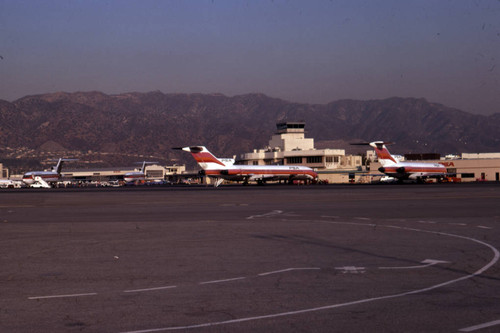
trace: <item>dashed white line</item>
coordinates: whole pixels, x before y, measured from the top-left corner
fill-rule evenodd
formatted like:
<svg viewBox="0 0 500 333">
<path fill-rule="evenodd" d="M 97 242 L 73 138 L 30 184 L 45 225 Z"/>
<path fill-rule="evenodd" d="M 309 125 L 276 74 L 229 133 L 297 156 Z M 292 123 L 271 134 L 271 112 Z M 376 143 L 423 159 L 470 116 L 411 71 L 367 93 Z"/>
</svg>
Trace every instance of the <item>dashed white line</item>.
<svg viewBox="0 0 500 333">
<path fill-rule="evenodd" d="M 485 328 L 494 326 L 499 325 L 500 325 L 500 320 L 497 320 L 486 323 L 480 324 L 473 326 L 465 328 L 458 330 L 461 332 L 471 332 Z"/>
<path fill-rule="evenodd" d="M 341 270 L 343 274 L 362 274 L 366 272 L 366 271 L 365 267 L 347 266 L 343 266 L 345 267 L 335 267 L 336 270 Z"/>
<path fill-rule="evenodd" d="M 60 295 L 34 296 L 27 298 L 30 300 L 44 299 L 63 298 L 90 296 L 98 295 L 98 293 L 93 292 L 91 293 L 68 294 Z M 169 285 L 167 286 L 162 286 L 158 287 L 135 289 L 121 291 L 124 293 L 134 293 L 156 291 L 177 288 L 177 285 Z M 320 270 L 320 268 L 313 267 L 309 268 L 290 268 L 269 272 L 261 273 L 257 276 L 263 276 L 285 272 L 301 270 Z M 240 280 L 247 279 L 247 277 L 244 276 L 232 278 L 215 280 L 199 282 L 199 285 L 222 283 Z"/>
<path fill-rule="evenodd" d="M 281 214 L 284 212 L 280 210 L 273 210 L 275 211 L 271 211 L 271 212 L 259 215 L 253 215 L 246 218 L 247 219 L 251 219 L 267 217 L 276 215 Z"/>
<path fill-rule="evenodd" d="M 83 293 L 79 294 L 75 294 L 57 295 L 39 296 L 28 297 L 28 299 L 33 300 L 41 299 L 60 298 L 79 297 L 86 296 L 90 296 L 97 295 L 97 293 Z"/>
<path fill-rule="evenodd" d="M 238 280 L 246 279 L 246 277 L 235 277 L 237 278 L 233 278 L 217 280 L 201 282 L 198 284 L 202 285 L 205 284 L 209 284 L 220 283 L 233 281 Z"/>
<path fill-rule="evenodd" d="M 258 276 L 263 276 L 285 272 L 297 270 L 319 270 L 322 268 L 313 267 L 309 267 L 311 268 L 289 268 L 281 270 L 267 272 L 258 274 Z"/>
<path fill-rule="evenodd" d="M 358 300 L 344 303 L 327 305 L 319 307 L 302 309 L 294 311 L 286 312 L 250 317 L 239 318 L 225 321 L 213 322 L 183 326 L 175 326 L 156 328 L 142 330 L 123 332 L 124 333 L 145 333 L 189 329 L 224 325 L 258 320 L 275 318 L 300 314 L 328 310 L 332 309 L 377 301 L 402 297 L 422 293 L 433 290 L 456 283 L 460 281 L 466 280 L 481 274 L 499 261 L 500 257 L 500 253 L 496 248 L 489 244 L 479 240 L 469 237 L 440 232 L 409 228 L 398 226 L 386 225 L 382 227 L 427 233 L 431 234 L 448 236 L 472 241 L 487 247 L 492 251 L 494 255 L 492 260 L 475 272 L 458 278 L 424 288 L 406 292 L 395 294 Z M 468 332 L 485 327 L 488 327 L 500 324 L 500 320 L 464 329 L 460 331 Z M 268 274 L 272 274 L 290 270 L 294 270 L 294 268 L 284 270 L 264 273 L 259 274 L 260 276 Z M 353 223 L 327 222 L 333 224 L 351 224 Z M 367 224 L 359 224 L 362 225 L 369 225 Z"/>
<path fill-rule="evenodd" d="M 169 286 L 166 286 L 150 288 L 139 289 L 131 290 L 126 290 L 122 292 L 128 293 L 141 292 L 152 291 L 168 289 L 177 288 L 177 286 L 173 285 Z"/>
</svg>

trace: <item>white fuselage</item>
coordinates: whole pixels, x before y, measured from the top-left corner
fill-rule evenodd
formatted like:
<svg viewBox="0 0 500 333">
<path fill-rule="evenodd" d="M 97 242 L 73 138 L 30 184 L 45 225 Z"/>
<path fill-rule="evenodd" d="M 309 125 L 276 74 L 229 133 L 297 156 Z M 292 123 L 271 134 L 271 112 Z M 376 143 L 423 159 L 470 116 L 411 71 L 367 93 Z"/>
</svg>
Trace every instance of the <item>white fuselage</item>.
<svg viewBox="0 0 500 333">
<path fill-rule="evenodd" d="M 145 174 L 142 172 L 129 172 L 124 175 L 124 181 L 127 182 L 144 181 L 145 179 Z"/>
<path fill-rule="evenodd" d="M 24 174 L 23 177 L 23 182 L 29 185 L 34 184 L 36 181 L 35 177 L 39 177 L 43 180 L 48 183 L 53 182 L 58 182 L 60 178 L 60 174 L 50 171 L 32 171 L 34 172 L 29 172 Z"/>
</svg>

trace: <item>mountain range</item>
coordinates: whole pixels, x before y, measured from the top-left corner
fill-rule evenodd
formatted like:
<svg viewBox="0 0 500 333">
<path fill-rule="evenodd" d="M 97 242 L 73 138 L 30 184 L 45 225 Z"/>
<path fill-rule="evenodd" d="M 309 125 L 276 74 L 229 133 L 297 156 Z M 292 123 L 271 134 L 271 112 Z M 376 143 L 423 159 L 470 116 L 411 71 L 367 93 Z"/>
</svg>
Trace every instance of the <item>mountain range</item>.
<svg viewBox="0 0 500 333">
<path fill-rule="evenodd" d="M 304 121 L 306 125 L 306 137 L 314 138 L 318 148 L 344 148 L 348 154 L 356 151 L 348 142 L 381 140 L 396 142 L 390 149 L 395 153 L 429 153 L 500 152 L 500 112 L 489 116 L 472 114 L 422 99 L 397 97 L 379 100 L 341 100 L 322 105 L 294 103 L 260 94 L 249 94 L 230 97 L 219 94 L 167 94 L 156 92 L 109 95 L 99 92 L 55 93 L 27 96 L 12 102 L 0 100 L 0 162 L 24 160 L 36 161 L 51 155 L 79 154 L 85 158 L 97 160 L 103 165 L 121 164 L 146 159 L 154 159 L 167 163 L 185 163 L 190 159 L 170 147 L 193 145 L 205 145 L 217 156 L 231 156 L 266 147 L 271 136 L 276 130 L 276 123 L 286 121 Z"/>
</svg>

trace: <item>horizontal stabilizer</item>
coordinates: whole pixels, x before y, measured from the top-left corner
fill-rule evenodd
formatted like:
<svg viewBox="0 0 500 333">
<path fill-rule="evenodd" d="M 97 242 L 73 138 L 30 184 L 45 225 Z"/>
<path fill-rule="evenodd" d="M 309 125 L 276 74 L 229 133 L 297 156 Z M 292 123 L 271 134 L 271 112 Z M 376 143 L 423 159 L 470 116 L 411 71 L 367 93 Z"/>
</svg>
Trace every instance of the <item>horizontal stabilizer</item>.
<svg viewBox="0 0 500 333">
<path fill-rule="evenodd" d="M 368 145 L 371 143 L 367 142 L 360 142 L 356 143 L 350 143 L 350 145 Z"/>
<path fill-rule="evenodd" d="M 181 150 L 193 153 L 199 153 L 205 150 L 203 146 L 191 146 L 189 147 L 174 147 L 171 149 L 176 150 Z"/>
<path fill-rule="evenodd" d="M 48 161 L 52 162 L 56 162 L 60 161 L 67 162 L 73 161 L 77 161 L 80 159 L 72 158 L 60 158 L 58 159 L 52 159 Z"/>
<path fill-rule="evenodd" d="M 350 145 L 362 145 L 375 146 L 380 149 L 381 149 L 383 145 L 390 145 L 394 144 L 394 142 L 376 141 L 372 142 L 364 142 L 354 143 L 350 143 Z"/>
</svg>

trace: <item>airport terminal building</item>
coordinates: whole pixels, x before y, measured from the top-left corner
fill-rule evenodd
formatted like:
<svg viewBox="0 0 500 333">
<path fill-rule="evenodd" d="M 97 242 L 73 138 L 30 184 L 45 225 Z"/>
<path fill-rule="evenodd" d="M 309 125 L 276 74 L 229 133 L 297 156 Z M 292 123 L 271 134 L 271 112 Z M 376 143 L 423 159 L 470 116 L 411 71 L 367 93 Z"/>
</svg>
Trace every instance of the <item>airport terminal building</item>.
<svg viewBox="0 0 500 333">
<path fill-rule="evenodd" d="M 370 162 L 363 165 L 363 156 L 355 155 L 346 155 L 344 149 L 315 149 L 313 138 L 305 138 L 305 122 L 284 122 L 277 124 L 277 131 L 271 138 L 268 145 L 265 149 L 256 149 L 252 152 L 240 155 L 237 159 L 237 164 L 254 165 L 301 165 L 310 167 L 317 171 L 320 181 L 331 183 L 368 183 L 381 181 L 382 176 L 378 169 L 381 165 L 377 160 L 375 152 L 369 149 L 366 154 L 366 160 Z M 451 156 L 441 158 L 440 154 L 407 154 L 401 160 L 425 161 L 431 163 L 440 163 L 446 167 L 449 174 L 454 175 L 449 180 L 462 182 L 481 181 L 500 181 L 500 153 L 464 153 L 459 156 Z"/>
<path fill-rule="evenodd" d="M 6 179 L 9 178 L 9 170 L 5 167 L 4 166 L 1 162 L 0 164 L 0 178 Z"/>
<path fill-rule="evenodd" d="M 368 183 L 381 181 L 383 174 L 378 170 L 380 166 L 374 150 L 367 151 L 365 159 L 360 155 L 346 155 L 344 149 L 327 148 L 323 149 L 315 149 L 314 138 L 305 138 L 305 122 L 283 122 L 276 124 L 277 130 L 270 140 L 266 148 L 260 149 L 255 149 L 251 152 L 235 156 L 236 164 L 245 165 L 298 165 L 310 167 L 316 171 L 321 182 L 330 183 Z M 500 182 L 500 153 L 462 153 L 464 154 L 442 157 L 438 154 L 409 154 L 397 157 L 402 160 L 411 161 L 417 160 L 432 163 L 439 163 L 445 166 L 448 174 L 452 175 L 449 180 L 457 182 L 488 181 Z M 91 182 L 95 183 L 113 181 L 123 182 L 124 174 L 140 170 L 136 167 L 115 167 L 96 169 L 63 169 L 61 173 L 62 178 L 79 182 Z M 196 171 L 186 172 L 185 165 L 174 165 L 166 166 L 154 164 L 145 166 L 146 182 L 184 182 L 188 179 L 198 182 L 201 176 Z M 16 179 L 15 175 L 9 175 L 9 170 L 0 163 L 0 178 L 9 178 Z M 209 178 L 203 181 L 210 182 Z"/>
<path fill-rule="evenodd" d="M 63 169 L 61 175 L 63 179 L 72 179 L 76 181 L 87 182 L 97 182 L 118 181 L 122 181 L 125 174 L 130 172 L 134 172 L 140 171 L 140 168 L 122 167 L 116 167 L 114 168 L 86 169 Z M 179 175 L 185 173 L 185 165 L 180 165 L 164 166 L 156 164 L 146 165 L 145 170 L 146 181 L 173 181 Z"/>
<path fill-rule="evenodd" d="M 314 138 L 305 138 L 305 122 L 285 122 L 277 124 L 277 131 L 271 138 L 268 145 L 265 149 L 255 149 L 250 153 L 241 154 L 236 160 L 236 164 L 251 165 L 297 165 L 306 166 L 312 168 L 318 172 L 320 180 L 333 183 L 349 182 L 350 179 L 354 179 L 356 172 L 362 171 L 362 157 L 357 155 L 346 155 L 344 149 L 315 149 Z"/>
</svg>

